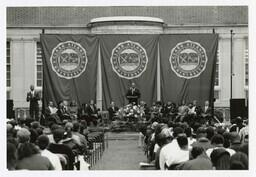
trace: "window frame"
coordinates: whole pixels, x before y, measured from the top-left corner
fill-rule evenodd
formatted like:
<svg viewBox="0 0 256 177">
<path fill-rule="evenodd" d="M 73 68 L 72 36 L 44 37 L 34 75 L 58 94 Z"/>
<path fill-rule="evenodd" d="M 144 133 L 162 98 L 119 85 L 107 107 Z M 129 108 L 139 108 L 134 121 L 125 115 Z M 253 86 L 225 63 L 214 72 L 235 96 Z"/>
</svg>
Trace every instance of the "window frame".
<svg viewBox="0 0 256 177">
<path fill-rule="evenodd" d="M 220 100 L 221 96 L 220 97 L 221 91 L 221 76 L 220 78 L 221 74 L 221 66 L 220 68 L 221 64 L 220 50 L 218 47 L 217 52 L 217 57 L 216 66 L 218 63 L 218 85 L 215 85 L 215 79 L 214 82 L 214 92 L 217 91 L 219 95 L 217 99 L 216 97 L 216 100 Z M 217 77 L 213 78 L 216 79 L 216 78 Z M 216 68 L 217 70 L 217 65 Z"/>
<path fill-rule="evenodd" d="M 11 99 L 12 95 L 11 96 L 12 79 L 11 80 L 12 76 L 12 71 L 11 73 L 12 68 L 12 52 L 11 47 L 12 49 L 12 44 L 10 39 L 7 39 L 6 42 L 6 55 L 5 59 L 6 63 L 5 65 L 6 69 L 6 85 L 5 83 L 6 89 L 6 99 Z M 7 82 L 7 72 L 9 72 L 10 74 L 10 79 L 9 77 L 10 84 L 8 87 Z M 10 67 L 10 71 L 7 71 L 7 65 L 11 66 Z M 9 44 L 9 56 L 8 55 L 8 51 L 7 53 L 8 47 L 8 42 Z M 7 57 L 9 57 L 9 63 L 7 61 Z M 7 96 L 8 94 L 9 91 L 9 97 Z"/>
<path fill-rule="evenodd" d="M 39 47 L 41 45 L 39 40 L 36 40 L 35 43 L 35 79 L 34 83 L 36 90 L 41 91 L 43 90 L 43 68 L 42 53 L 42 48 L 40 47 L 41 49 L 41 66 L 39 62 L 38 64 L 38 57 L 39 59 L 38 54 L 38 45 Z M 40 85 L 39 87 L 37 83 L 39 79 L 38 78 L 38 71 L 37 67 L 40 66 L 42 67 L 42 72 L 41 70 L 42 76 L 41 80 L 42 84 L 41 87 Z"/>
</svg>

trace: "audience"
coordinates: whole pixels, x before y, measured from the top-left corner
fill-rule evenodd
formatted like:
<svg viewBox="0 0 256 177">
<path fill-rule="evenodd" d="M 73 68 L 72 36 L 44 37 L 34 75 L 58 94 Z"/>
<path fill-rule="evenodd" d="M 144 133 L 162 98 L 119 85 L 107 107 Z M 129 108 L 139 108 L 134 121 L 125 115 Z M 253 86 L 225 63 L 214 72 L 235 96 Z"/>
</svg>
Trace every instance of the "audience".
<svg viewBox="0 0 256 177">
<path fill-rule="evenodd" d="M 239 117 L 233 121 L 231 125 L 206 120 L 200 116 L 205 113 L 209 107 L 207 103 L 203 111 L 195 100 L 187 105 L 183 100 L 183 103 L 179 106 L 171 102 L 164 104 L 158 101 L 149 109 L 147 113 L 141 116 L 145 116 L 146 124 L 140 128 L 141 133 L 144 137 L 144 150 L 149 162 L 155 165 L 156 169 L 165 170 L 209 170 L 213 169 L 220 170 L 244 170 L 248 169 L 248 145 L 249 141 L 248 120 L 243 120 Z M 55 108 L 52 102 L 49 103 L 47 116 L 51 116 L 58 120 L 49 122 L 43 126 L 37 121 L 32 122 L 22 118 L 18 120 L 9 120 L 6 125 L 7 137 L 7 170 L 73 170 L 76 163 L 74 158 L 86 154 L 90 144 L 87 137 L 89 132 L 87 125 L 92 123 L 96 126 L 99 121 L 98 112 L 93 100 L 82 110 L 87 111 L 80 115 L 75 100 L 70 104 L 66 101 L 60 102 L 59 107 Z M 114 114 L 118 110 L 113 102 L 111 106 Z M 145 103 L 138 106 L 144 105 Z"/>
</svg>

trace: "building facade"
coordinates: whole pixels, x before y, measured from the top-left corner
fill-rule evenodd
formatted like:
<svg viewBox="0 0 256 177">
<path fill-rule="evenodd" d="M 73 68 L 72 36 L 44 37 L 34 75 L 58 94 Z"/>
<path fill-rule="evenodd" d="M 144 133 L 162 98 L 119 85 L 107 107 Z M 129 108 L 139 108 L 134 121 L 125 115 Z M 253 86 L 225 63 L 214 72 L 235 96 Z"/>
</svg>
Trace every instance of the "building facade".
<svg viewBox="0 0 256 177">
<path fill-rule="evenodd" d="M 29 106 L 26 100 L 26 94 L 31 84 L 35 85 L 37 90 L 42 90 L 43 78 L 42 53 L 40 43 L 40 34 L 44 33 L 75 34 L 138 34 L 142 33 L 173 34 L 177 33 L 181 34 L 190 33 L 219 33 L 218 58 L 216 70 L 215 89 L 215 107 L 228 108 L 232 91 L 232 98 L 244 98 L 248 99 L 248 86 L 249 82 L 248 71 L 249 60 L 248 59 L 248 7 L 244 6 L 209 6 L 191 7 L 187 6 L 179 7 L 170 6 L 160 7 L 149 7 L 7 7 L 6 62 L 6 77 L 7 99 L 13 99 L 15 108 L 25 108 Z M 97 100 L 98 107 L 101 107 L 102 96 L 101 89 L 101 74 L 99 69 L 98 75 L 97 92 Z M 158 99 L 160 96 L 160 81 L 158 84 Z M 231 86 L 231 77 L 232 79 L 232 89 Z M 232 32 L 232 41 L 231 38 L 231 30 Z"/>
</svg>

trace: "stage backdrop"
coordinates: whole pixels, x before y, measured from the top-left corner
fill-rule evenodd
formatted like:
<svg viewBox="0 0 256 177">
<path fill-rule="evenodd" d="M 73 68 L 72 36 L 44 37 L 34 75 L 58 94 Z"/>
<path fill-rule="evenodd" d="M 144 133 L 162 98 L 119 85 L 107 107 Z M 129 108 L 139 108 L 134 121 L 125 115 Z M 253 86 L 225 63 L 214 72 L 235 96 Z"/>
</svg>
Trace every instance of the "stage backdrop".
<svg viewBox="0 0 256 177">
<path fill-rule="evenodd" d="M 156 100 L 156 87 L 157 55 L 158 35 L 140 34 L 131 34 L 127 35 L 119 34 L 113 35 L 99 35 L 102 68 L 103 100 L 103 109 L 106 109 L 109 105 L 112 100 L 119 106 L 123 106 L 129 103 L 128 102 L 125 97 L 127 91 L 131 84 L 131 82 L 135 82 L 136 86 L 141 92 L 141 100 L 145 101 L 149 104 Z"/>
<path fill-rule="evenodd" d="M 159 43 L 160 53 L 160 60 L 161 82 L 161 97 L 163 102 L 172 101 L 180 104 L 182 100 L 189 101 L 197 100 L 201 106 L 206 99 L 212 102 L 214 91 L 215 68 L 216 64 L 218 43 L 218 35 L 214 34 L 168 34 L 164 35 L 160 35 Z"/>
<path fill-rule="evenodd" d="M 43 101 L 45 106 L 50 100 L 57 104 L 59 101 L 66 100 L 70 101 L 72 100 L 76 100 L 80 106 L 83 103 L 88 103 L 91 98 L 95 100 L 96 96 L 96 78 L 97 70 L 98 48 L 98 40 L 95 35 L 84 35 L 54 34 L 42 34 L 41 37 L 41 41 L 43 52 L 43 76 L 44 80 L 43 85 Z"/>
</svg>

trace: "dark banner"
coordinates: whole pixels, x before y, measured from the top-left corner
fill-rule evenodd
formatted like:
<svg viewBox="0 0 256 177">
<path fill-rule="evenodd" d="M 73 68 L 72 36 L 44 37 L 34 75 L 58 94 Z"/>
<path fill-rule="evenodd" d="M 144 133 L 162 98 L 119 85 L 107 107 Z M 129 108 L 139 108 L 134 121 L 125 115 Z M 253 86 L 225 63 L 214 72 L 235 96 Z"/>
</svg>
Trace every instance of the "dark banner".
<svg viewBox="0 0 256 177">
<path fill-rule="evenodd" d="M 75 100 L 80 105 L 83 103 L 88 103 L 90 99 L 95 100 L 96 96 L 96 80 L 97 70 L 98 48 L 98 41 L 95 35 L 87 35 L 51 34 L 42 34 L 41 37 L 41 41 L 43 52 L 43 76 L 44 80 L 43 85 L 43 99 L 45 107 L 49 101 L 53 101 L 55 104 L 63 100 L 69 100 L 67 101 Z"/>
<path fill-rule="evenodd" d="M 103 102 L 103 109 L 108 107 L 111 101 L 113 101 L 119 106 L 123 106 L 129 103 L 126 98 L 126 93 L 132 82 L 134 82 L 139 90 L 141 94 L 140 101 L 144 101 L 149 104 L 156 100 L 156 96 L 157 56 L 157 48 L 158 40 L 159 36 L 157 35 L 139 34 L 141 35 L 128 35 L 117 34 L 113 35 L 99 35 L 102 68 Z"/>
<path fill-rule="evenodd" d="M 215 71 L 217 55 L 218 41 L 218 35 L 214 34 L 167 34 L 165 35 L 160 35 L 159 43 L 160 53 L 160 61 L 161 83 L 161 97 L 163 102 L 172 101 L 176 103 L 181 103 L 183 99 L 187 102 L 190 102 L 196 99 L 201 106 L 206 99 L 212 102 L 214 91 L 214 87 Z"/>
</svg>

